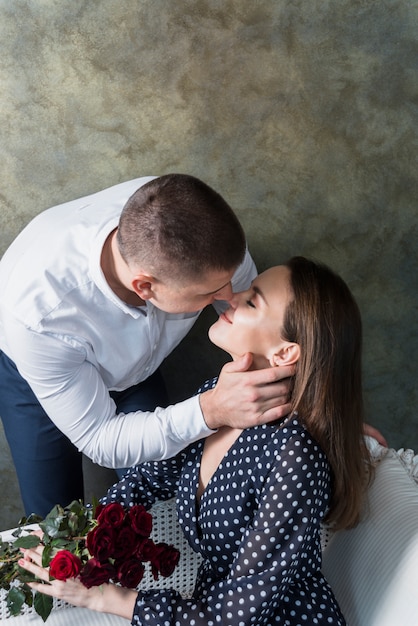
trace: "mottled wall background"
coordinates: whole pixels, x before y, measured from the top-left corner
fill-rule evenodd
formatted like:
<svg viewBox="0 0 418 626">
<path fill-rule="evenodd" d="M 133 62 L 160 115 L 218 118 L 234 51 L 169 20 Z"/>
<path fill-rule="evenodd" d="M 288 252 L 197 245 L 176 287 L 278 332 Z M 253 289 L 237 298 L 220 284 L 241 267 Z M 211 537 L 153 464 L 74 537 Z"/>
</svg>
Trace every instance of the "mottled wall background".
<svg viewBox="0 0 418 626">
<path fill-rule="evenodd" d="M 298 252 L 330 263 L 349 283 L 361 306 L 365 330 L 364 370 L 368 420 L 383 430 L 392 445 L 418 448 L 417 355 L 417 206 L 418 2 L 409 0 L 176 0 L 0 0 L 0 55 L 1 253 L 31 217 L 47 207 L 137 176 L 178 171 L 197 175 L 220 191 L 236 209 L 246 229 L 251 250 L 260 270 Z M 208 347 L 203 326 L 207 316 L 167 366 L 173 397 L 184 397 L 223 358 Z"/>
</svg>

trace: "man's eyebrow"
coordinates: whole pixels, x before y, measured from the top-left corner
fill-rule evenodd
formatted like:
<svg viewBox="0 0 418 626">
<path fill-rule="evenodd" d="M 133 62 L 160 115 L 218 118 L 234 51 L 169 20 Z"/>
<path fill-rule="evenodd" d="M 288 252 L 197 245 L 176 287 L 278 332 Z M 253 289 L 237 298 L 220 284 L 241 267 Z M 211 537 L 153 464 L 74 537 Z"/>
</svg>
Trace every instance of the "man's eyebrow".
<svg viewBox="0 0 418 626">
<path fill-rule="evenodd" d="M 228 285 L 231 281 L 229 280 L 223 285 L 215 290 L 211 292 L 208 292 L 200 295 L 205 296 L 212 295 L 216 293 L 221 290 Z"/>
</svg>

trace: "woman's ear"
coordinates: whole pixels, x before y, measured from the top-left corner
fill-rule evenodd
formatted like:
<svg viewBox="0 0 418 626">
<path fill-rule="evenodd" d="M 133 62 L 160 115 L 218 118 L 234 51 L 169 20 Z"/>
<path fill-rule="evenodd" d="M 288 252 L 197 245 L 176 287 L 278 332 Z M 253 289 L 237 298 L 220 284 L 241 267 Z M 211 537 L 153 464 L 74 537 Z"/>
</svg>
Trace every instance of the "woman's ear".
<svg viewBox="0 0 418 626">
<path fill-rule="evenodd" d="M 295 343 L 285 342 L 273 355 L 270 360 L 270 364 L 273 366 L 285 366 L 289 365 L 294 364 L 299 360 L 300 356 L 300 348 L 299 344 Z"/>
</svg>

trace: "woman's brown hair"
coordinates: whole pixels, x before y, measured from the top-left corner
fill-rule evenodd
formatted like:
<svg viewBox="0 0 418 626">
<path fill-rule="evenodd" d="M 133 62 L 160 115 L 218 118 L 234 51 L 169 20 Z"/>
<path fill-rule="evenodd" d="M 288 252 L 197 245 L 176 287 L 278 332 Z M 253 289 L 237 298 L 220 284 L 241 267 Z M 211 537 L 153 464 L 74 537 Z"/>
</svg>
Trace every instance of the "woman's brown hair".
<svg viewBox="0 0 418 626">
<path fill-rule="evenodd" d="M 364 416 L 361 355 L 362 349 L 362 327 L 360 311 L 356 302 L 345 282 L 328 267 L 302 257 L 294 257 L 285 265 L 289 268 L 293 298 L 286 311 L 282 332 L 284 340 L 298 343 L 301 348 L 301 355 L 296 367 L 292 399 L 292 409 L 297 412 L 303 422 L 327 455 L 333 474 L 333 494 L 327 520 L 337 528 L 353 527 L 358 521 L 365 488 L 371 475 L 370 459 L 362 434 Z"/>
</svg>

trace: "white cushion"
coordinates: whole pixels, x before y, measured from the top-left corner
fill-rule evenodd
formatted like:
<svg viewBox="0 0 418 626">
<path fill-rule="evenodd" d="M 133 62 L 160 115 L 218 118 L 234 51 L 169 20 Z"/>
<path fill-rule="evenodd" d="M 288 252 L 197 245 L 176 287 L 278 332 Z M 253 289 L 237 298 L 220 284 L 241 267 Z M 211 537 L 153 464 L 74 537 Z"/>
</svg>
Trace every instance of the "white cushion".
<svg viewBox="0 0 418 626">
<path fill-rule="evenodd" d="M 348 531 L 339 531 L 332 536 L 323 554 L 323 571 L 334 591 L 349 626 L 409 626 L 418 624 L 418 486 L 397 453 L 392 449 L 377 463 L 375 479 L 369 490 L 361 521 L 357 527 Z"/>
</svg>

